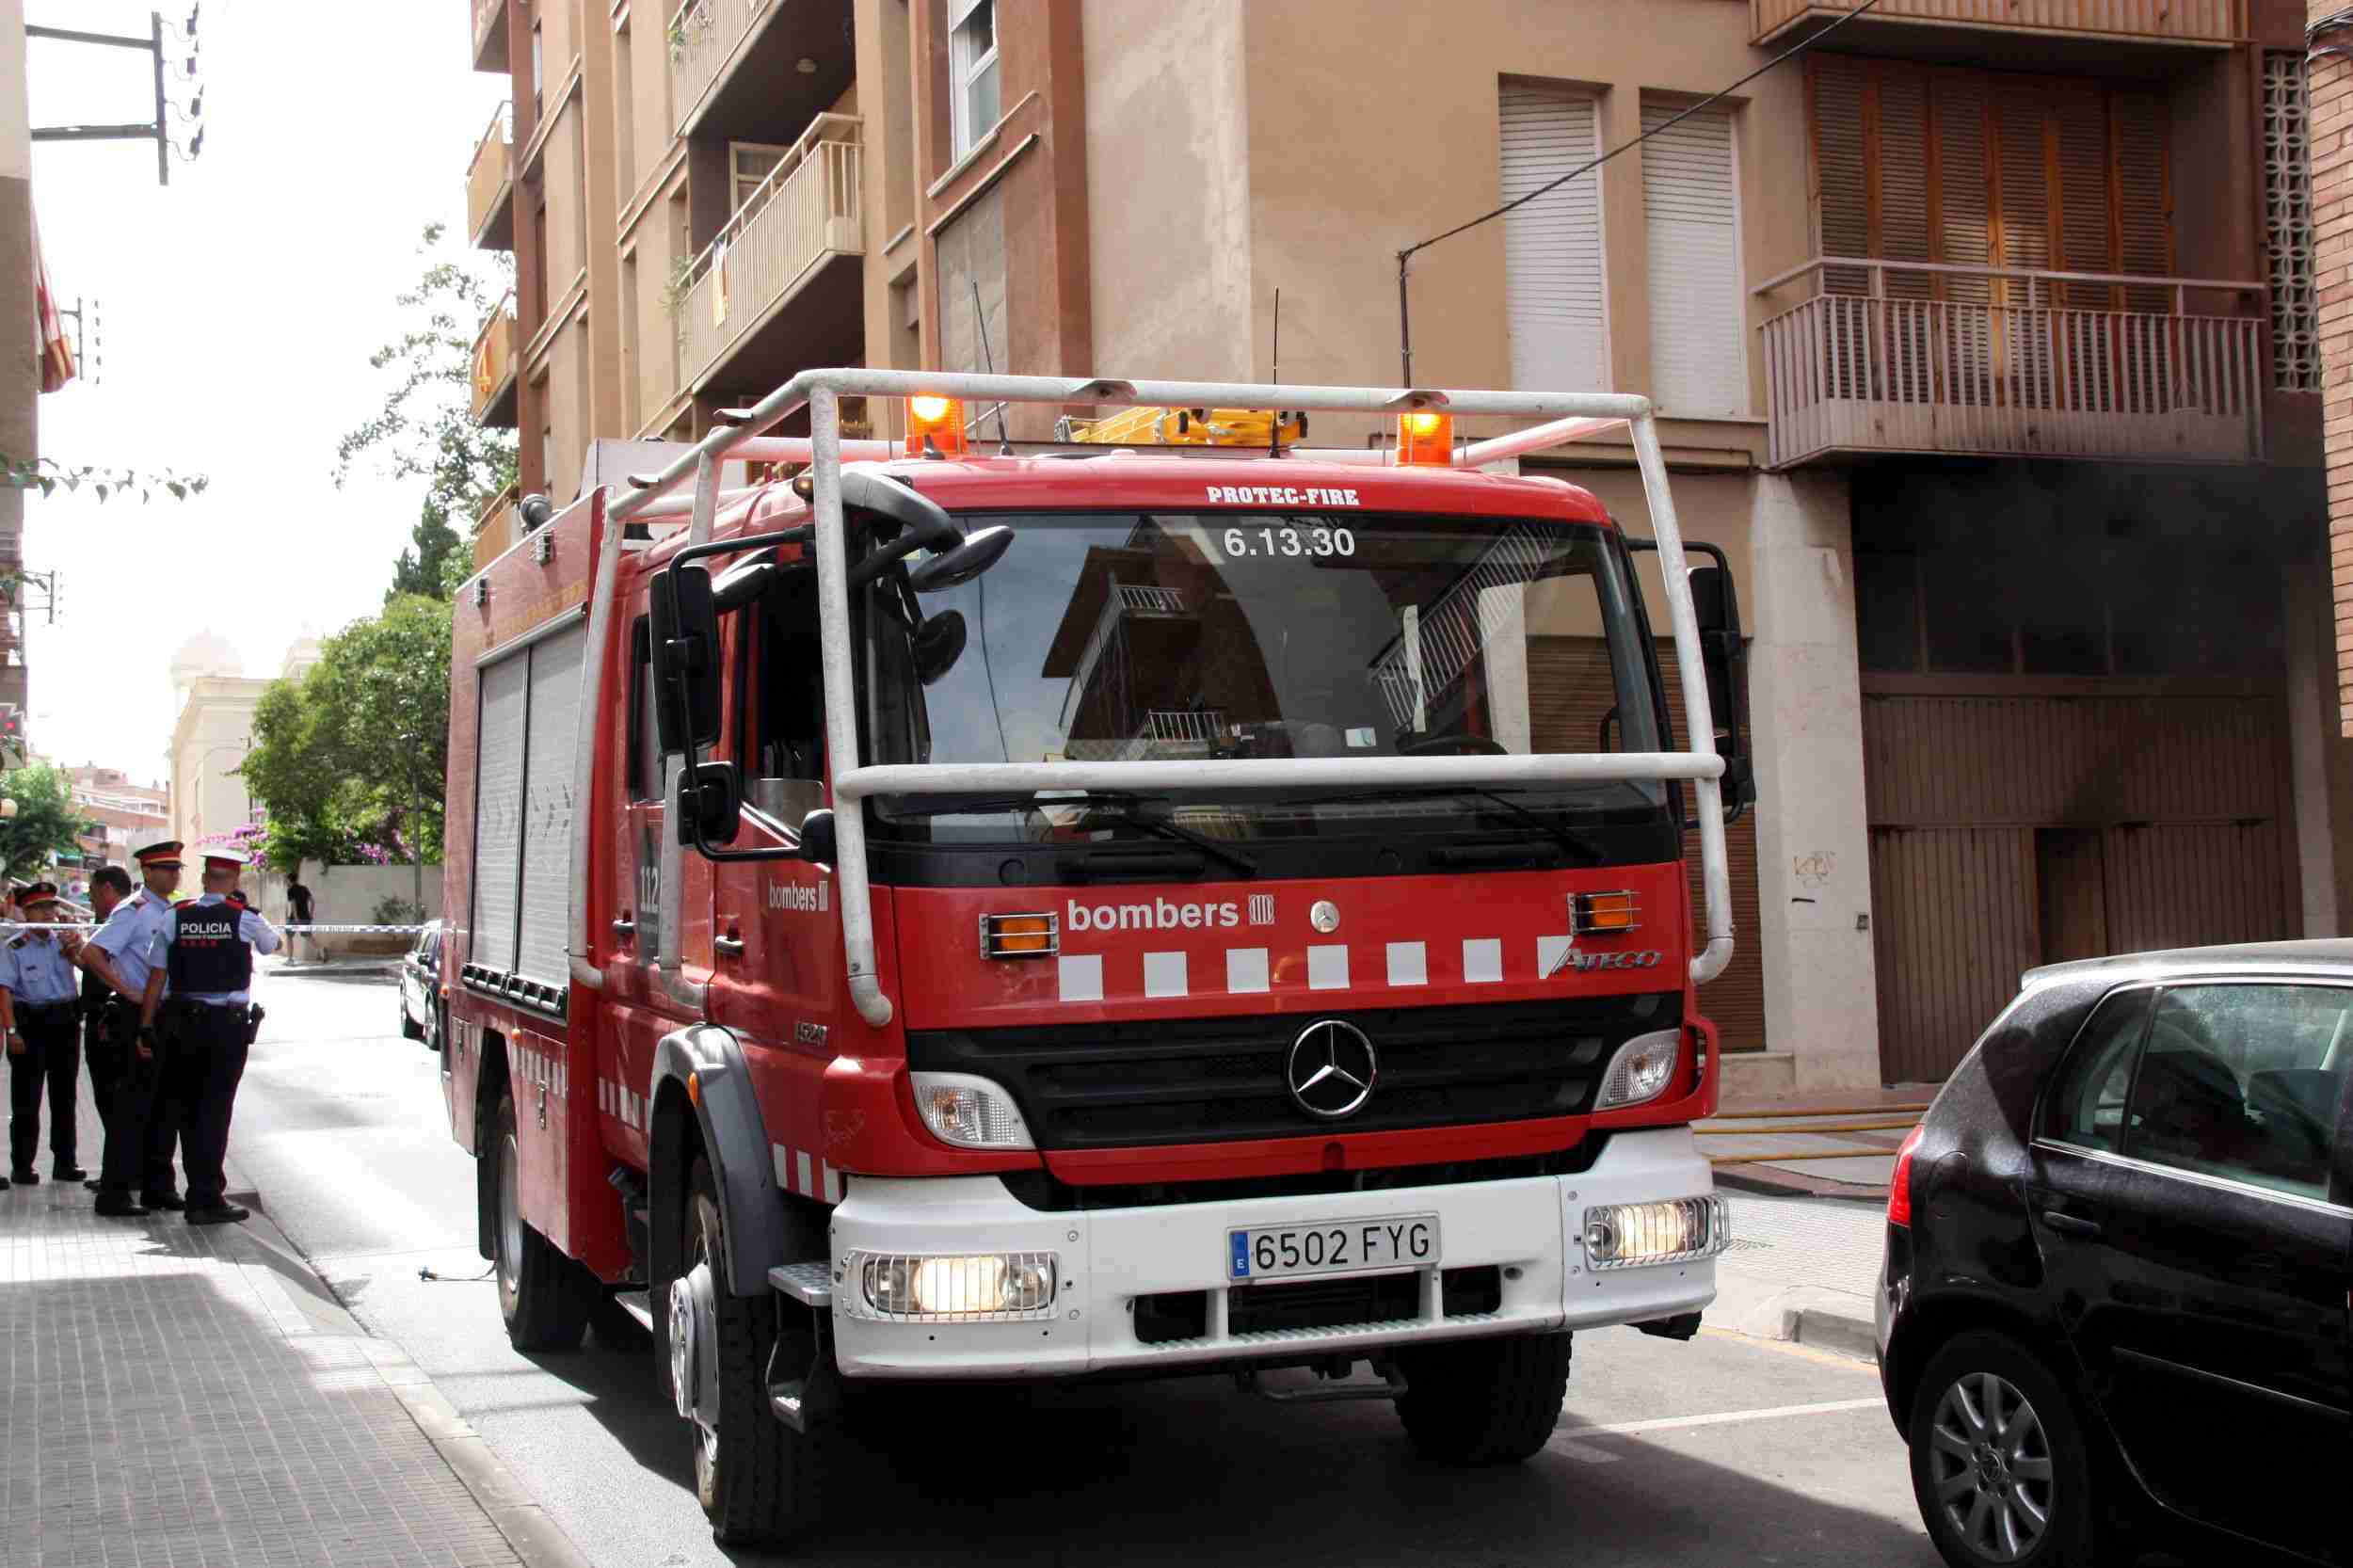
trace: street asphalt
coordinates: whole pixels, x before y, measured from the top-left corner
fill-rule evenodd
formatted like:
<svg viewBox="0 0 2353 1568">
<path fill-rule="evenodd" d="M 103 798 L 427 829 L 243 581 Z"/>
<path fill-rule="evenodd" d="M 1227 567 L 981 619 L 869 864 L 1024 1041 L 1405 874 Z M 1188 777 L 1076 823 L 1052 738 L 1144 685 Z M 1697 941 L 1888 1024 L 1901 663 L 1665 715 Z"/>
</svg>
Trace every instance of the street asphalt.
<svg viewBox="0 0 2353 1568">
<path fill-rule="evenodd" d="M 1579 1336 L 1563 1425 L 1547 1451 L 1522 1467 L 1465 1474 L 1419 1464 L 1384 1402 L 1285 1407 L 1238 1395 L 1214 1378 L 1064 1393 L 947 1391 L 909 1410 L 910 1427 L 853 1466 L 835 1500 L 833 1528 L 792 1556 L 795 1562 L 1243 1563 L 1669 1565 L 1767 1561 L 1794 1567 L 1927 1568 L 1937 1562 L 1910 1496 L 1904 1456 L 1867 1362 L 1711 1328 L 1686 1345 L 1615 1330 Z M 397 995 L 389 973 L 271 968 L 259 990 L 270 1013 L 237 1104 L 231 1164 L 363 1325 L 400 1346 L 599 1568 L 664 1568 L 746 1561 L 716 1549 L 694 1500 L 685 1429 L 656 1393 L 650 1341 L 627 1322 L 600 1331 L 580 1354 L 526 1357 L 508 1347 L 474 1241 L 473 1167 L 447 1135 L 435 1056 L 396 1033 Z"/>
</svg>

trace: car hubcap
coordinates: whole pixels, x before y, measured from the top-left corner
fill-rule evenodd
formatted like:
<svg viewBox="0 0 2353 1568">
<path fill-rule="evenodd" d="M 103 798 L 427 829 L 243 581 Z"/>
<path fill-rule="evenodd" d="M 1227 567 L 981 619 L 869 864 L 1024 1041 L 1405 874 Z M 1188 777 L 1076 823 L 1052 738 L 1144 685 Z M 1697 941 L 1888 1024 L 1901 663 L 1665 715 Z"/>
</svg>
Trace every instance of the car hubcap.
<svg viewBox="0 0 2353 1568">
<path fill-rule="evenodd" d="M 1938 1405 L 1930 1448 L 1930 1476 L 1938 1506 L 1950 1528 L 1972 1551 L 1990 1562 L 2013 1562 L 2032 1552 L 2050 1524 L 2055 1479 L 2047 1435 L 2032 1405 L 2016 1387 L 1993 1373 L 1966 1374 L 1948 1387 Z"/>
<path fill-rule="evenodd" d="M 520 1210 L 518 1185 L 519 1150 L 513 1132 L 503 1134 L 500 1178 L 500 1255 L 498 1261 L 502 1284 L 511 1297 L 520 1290 L 520 1259 L 523 1247 L 523 1222 Z"/>
</svg>

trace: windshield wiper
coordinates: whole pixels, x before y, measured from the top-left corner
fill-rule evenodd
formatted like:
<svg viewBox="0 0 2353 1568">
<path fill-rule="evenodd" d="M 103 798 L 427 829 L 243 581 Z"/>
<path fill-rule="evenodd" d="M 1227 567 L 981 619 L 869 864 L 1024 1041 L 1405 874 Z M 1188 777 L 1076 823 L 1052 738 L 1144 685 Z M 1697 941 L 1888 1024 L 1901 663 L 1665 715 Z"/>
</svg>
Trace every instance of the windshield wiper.
<svg viewBox="0 0 2353 1568">
<path fill-rule="evenodd" d="M 1042 808 L 1054 806 L 1076 806 L 1157 837 L 1189 845 L 1248 875 L 1256 876 L 1259 869 L 1257 858 L 1244 851 L 1162 819 L 1144 815 L 1140 808 L 1146 801 L 1166 799 L 1127 792 L 1087 791 L 1083 792 L 1048 792 L 1044 794 L 1008 795 L 930 802 L 904 809 L 893 808 L 888 813 L 893 820 L 919 820 L 955 813 Z"/>
<path fill-rule="evenodd" d="M 1592 866 L 1606 863 L 1607 856 L 1583 836 L 1552 822 L 1532 809 L 1491 789 L 1475 786 L 1433 785 L 1369 789 L 1308 798 L 1286 797 L 1286 805 L 1313 805 L 1471 797 L 1487 801 L 1558 845 L 1564 853 Z"/>
</svg>

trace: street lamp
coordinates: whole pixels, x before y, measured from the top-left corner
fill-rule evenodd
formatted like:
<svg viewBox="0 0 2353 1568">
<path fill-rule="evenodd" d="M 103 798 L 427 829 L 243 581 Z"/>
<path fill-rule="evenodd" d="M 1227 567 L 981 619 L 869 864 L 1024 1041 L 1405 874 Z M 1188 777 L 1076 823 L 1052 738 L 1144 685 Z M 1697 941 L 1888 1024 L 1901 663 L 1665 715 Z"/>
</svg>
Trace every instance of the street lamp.
<svg viewBox="0 0 2353 1568">
<path fill-rule="evenodd" d="M 410 764 L 407 771 L 408 776 L 410 813 L 408 823 L 411 840 L 412 879 L 412 904 L 416 912 L 416 919 L 421 924 L 426 917 L 422 894 L 423 841 L 421 827 L 421 795 L 413 760 L 422 738 L 412 731 L 403 731 L 397 737 Z"/>
</svg>

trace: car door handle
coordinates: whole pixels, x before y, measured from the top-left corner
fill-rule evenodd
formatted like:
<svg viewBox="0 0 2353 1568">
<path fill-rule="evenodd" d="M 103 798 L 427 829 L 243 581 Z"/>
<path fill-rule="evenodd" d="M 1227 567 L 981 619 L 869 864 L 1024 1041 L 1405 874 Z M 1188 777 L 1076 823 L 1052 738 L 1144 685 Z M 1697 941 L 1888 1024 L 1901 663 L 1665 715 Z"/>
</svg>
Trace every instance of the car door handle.
<svg viewBox="0 0 2353 1568">
<path fill-rule="evenodd" d="M 636 922 L 626 917 L 615 919 L 611 923 L 611 927 L 616 937 L 626 940 L 632 939 L 637 929 Z"/>
<path fill-rule="evenodd" d="M 722 936 L 714 938 L 713 943 L 714 950 L 721 955 L 730 957 L 741 957 L 745 951 L 745 942 L 739 937 L 730 936 Z"/>
<path fill-rule="evenodd" d="M 2103 1233 L 2102 1225 L 2094 1221 L 2051 1208 L 2043 1208 L 2041 1217 L 2049 1227 L 2058 1234 L 2087 1240 L 2098 1239 Z"/>
</svg>

